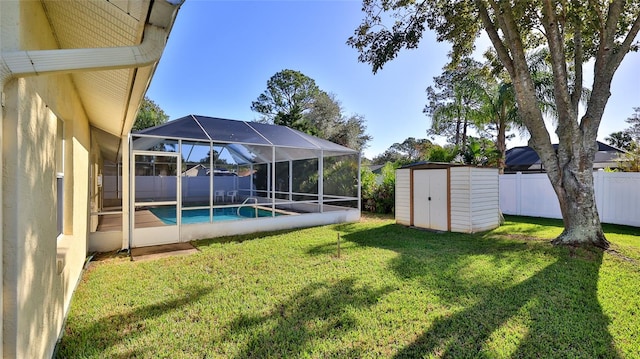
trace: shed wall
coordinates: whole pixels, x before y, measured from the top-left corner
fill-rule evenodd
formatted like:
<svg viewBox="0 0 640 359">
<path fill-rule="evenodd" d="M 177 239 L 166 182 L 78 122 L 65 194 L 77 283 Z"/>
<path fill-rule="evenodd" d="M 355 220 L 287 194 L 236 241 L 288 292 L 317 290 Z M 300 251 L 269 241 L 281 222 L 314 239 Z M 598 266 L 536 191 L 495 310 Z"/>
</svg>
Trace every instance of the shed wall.
<svg viewBox="0 0 640 359">
<path fill-rule="evenodd" d="M 495 228 L 499 225 L 499 196 L 498 173 L 497 169 L 490 168 L 468 167 L 451 167 L 450 172 L 451 206 L 451 232 L 471 233 L 489 230 Z"/>
<path fill-rule="evenodd" d="M 470 168 L 468 167 L 450 168 L 450 181 L 451 211 L 450 216 L 451 226 L 450 230 L 453 232 L 460 232 L 467 233 L 472 232 L 471 217 L 472 210 L 470 201 L 471 197 L 471 185 Z"/>
<path fill-rule="evenodd" d="M 471 204 L 472 212 L 471 218 L 472 222 L 471 228 L 473 232 L 485 231 L 495 228 L 499 226 L 499 179 L 497 170 L 489 168 L 471 168 L 472 188 Z"/>
<path fill-rule="evenodd" d="M 411 169 L 398 169 L 396 172 L 395 206 L 395 219 L 398 224 L 411 225 L 411 189 L 410 187 L 411 183 L 410 179 L 411 173 Z"/>
</svg>

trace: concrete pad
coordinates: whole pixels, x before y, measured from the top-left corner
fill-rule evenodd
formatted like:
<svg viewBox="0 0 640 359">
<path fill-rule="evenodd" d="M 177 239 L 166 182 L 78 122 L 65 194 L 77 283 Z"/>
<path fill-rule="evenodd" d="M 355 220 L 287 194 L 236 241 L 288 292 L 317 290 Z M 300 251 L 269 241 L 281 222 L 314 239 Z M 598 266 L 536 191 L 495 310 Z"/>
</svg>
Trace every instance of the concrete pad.
<svg viewBox="0 0 640 359">
<path fill-rule="evenodd" d="M 143 247 L 135 248 L 131 249 L 131 257 L 133 261 L 149 260 L 161 258 L 178 255 L 183 255 L 197 253 L 198 251 L 191 243 L 186 242 L 180 243 Z"/>
</svg>

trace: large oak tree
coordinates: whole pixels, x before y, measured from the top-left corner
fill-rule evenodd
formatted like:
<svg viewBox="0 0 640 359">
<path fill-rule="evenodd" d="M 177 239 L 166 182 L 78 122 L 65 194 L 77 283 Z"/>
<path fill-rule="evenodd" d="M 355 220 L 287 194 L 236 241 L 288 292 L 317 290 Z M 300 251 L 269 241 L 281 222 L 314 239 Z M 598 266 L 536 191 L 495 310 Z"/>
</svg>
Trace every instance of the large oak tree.
<svg viewBox="0 0 640 359">
<path fill-rule="evenodd" d="M 485 31 L 513 83 L 520 115 L 531 136 L 530 144 L 538 153 L 558 198 L 564 221 L 564 232 L 552 242 L 558 244 L 588 244 L 606 248 L 609 244 L 603 233 L 595 202 L 592 171 L 594 154 L 597 150 L 596 137 L 610 93 L 613 76 L 627 53 L 638 48 L 634 42 L 640 28 L 640 1 L 609 0 L 605 1 L 556 0 L 508 1 L 486 0 L 417 1 L 405 0 L 363 0 L 365 18 L 347 43 L 360 51 L 359 61 L 371 64 L 375 73 L 388 61 L 394 58 L 401 48 L 416 48 L 427 26 L 437 32 L 438 40 L 452 43 L 452 59 L 454 63 L 462 56 L 470 54 L 481 31 Z M 554 96 L 557 118 L 553 129 L 560 140 L 556 151 L 552 145 L 551 138 L 536 98 L 536 88 L 526 58 L 526 50 L 546 45 L 549 50 L 549 61 L 553 75 Z M 581 117 L 578 109 L 583 95 L 583 66 L 590 59 L 594 62 L 592 91 Z M 391 15 L 394 24 L 387 28 L 385 22 Z"/>
</svg>

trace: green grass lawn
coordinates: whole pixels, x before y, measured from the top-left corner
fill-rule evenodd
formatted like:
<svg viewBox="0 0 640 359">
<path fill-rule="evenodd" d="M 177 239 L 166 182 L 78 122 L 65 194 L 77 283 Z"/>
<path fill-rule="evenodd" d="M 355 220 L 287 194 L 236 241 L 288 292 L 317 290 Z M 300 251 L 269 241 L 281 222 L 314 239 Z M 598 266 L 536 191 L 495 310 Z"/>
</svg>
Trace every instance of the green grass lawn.
<svg viewBox="0 0 640 359">
<path fill-rule="evenodd" d="M 546 358 L 640 358 L 640 229 L 605 225 L 606 237 L 613 243 L 610 252 L 550 246 L 549 240 L 561 232 L 561 221 L 507 216 L 507 224 L 494 231 L 473 235 L 429 232 L 395 225 L 390 218 L 366 217 L 359 223 L 327 226 L 298 230 L 193 242 L 201 252 L 193 255 L 132 263 L 126 258 L 113 258 L 94 262 L 84 275 L 74 297 L 57 358 L 170 358 L 355 357 Z M 340 259 L 335 255 L 338 232 L 342 238 Z"/>
</svg>

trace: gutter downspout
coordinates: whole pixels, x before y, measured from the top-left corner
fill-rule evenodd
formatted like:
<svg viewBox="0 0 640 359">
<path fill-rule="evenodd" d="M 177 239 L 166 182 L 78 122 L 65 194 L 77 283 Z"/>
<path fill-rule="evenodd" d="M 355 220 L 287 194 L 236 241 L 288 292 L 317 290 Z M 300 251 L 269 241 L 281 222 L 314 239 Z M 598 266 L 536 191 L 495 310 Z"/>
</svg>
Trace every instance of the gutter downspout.
<svg viewBox="0 0 640 359">
<path fill-rule="evenodd" d="M 12 78 L 57 74 L 66 74 L 76 72 L 122 69 L 148 66 L 158 61 L 163 51 L 167 36 L 164 29 L 147 23 L 144 33 L 144 39 L 140 45 L 125 47 L 103 48 L 14 51 L 1 54 L 0 78 L 2 89 L 7 81 Z"/>
</svg>

